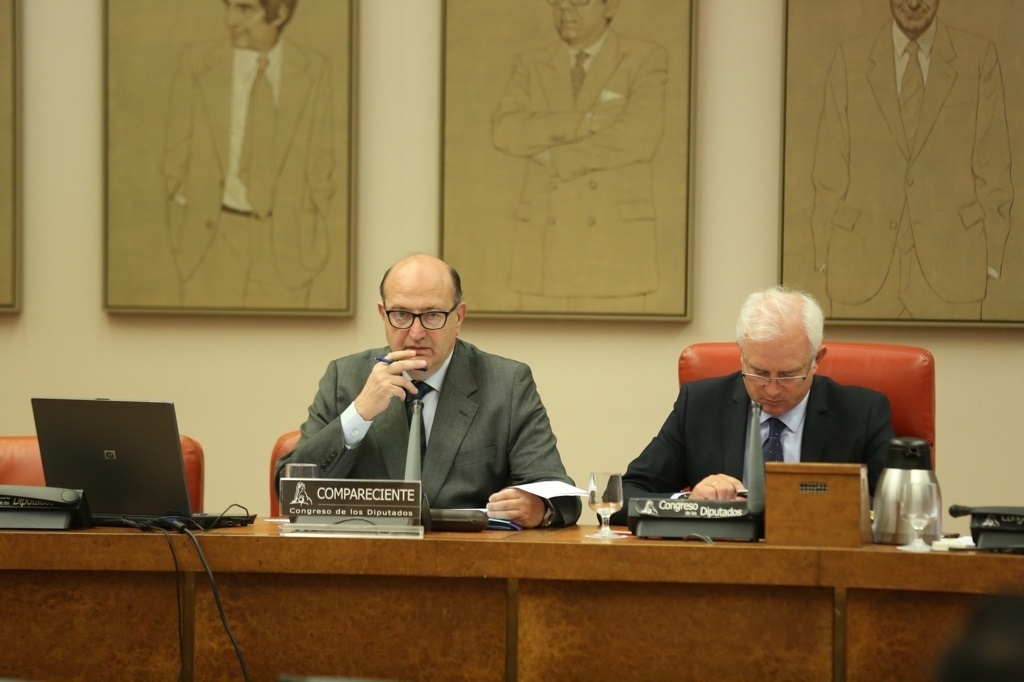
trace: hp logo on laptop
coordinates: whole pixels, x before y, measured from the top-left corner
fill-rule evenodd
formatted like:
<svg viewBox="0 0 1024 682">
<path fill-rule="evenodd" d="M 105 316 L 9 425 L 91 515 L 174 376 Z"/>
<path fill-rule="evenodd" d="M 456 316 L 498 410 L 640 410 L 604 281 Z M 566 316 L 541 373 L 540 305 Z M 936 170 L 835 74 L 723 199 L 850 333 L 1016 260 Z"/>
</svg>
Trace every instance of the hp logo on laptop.
<svg viewBox="0 0 1024 682">
<path fill-rule="evenodd" d="M 112 450 L 103 450 L 103 456 L 105 460 L 116 460 L 117 458 L 116 451 Z"/>
</svg>

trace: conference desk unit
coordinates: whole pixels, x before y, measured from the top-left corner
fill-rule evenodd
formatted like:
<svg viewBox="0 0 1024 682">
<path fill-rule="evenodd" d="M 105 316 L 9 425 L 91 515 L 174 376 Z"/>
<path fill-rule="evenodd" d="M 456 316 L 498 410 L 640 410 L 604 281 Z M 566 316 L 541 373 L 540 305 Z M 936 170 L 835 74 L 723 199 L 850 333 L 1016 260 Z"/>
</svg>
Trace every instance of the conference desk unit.
<svg viewBox="0 0 1024 682">
<path fill-rule="evenodd" d="M 977 596 L 1024 584 L 1024 557 L 967 552 L 911 554 L 886 546 L 840 549 L 624 538 L 610 542 L 585 538 L 593 527 L 467 534 L 437 533 L 418 539 L 281 537 L 277 524 L 259 519 L 253 526 L 196 534 L 217 585 L 225 616 L 245 659 L 250 679 L 271 682 L 280 674 L 419 680 L 677 679 L 824 680 L 929 679 L 938 654 L 958 630 Z M 243 675 L 198 553 L 187 535 L 99 528 L 56 532 L 0 531 L 0 676 L 34 680 L 176 680 L 184 651 L 184 680 L 241 680 Z"/>
</svg>

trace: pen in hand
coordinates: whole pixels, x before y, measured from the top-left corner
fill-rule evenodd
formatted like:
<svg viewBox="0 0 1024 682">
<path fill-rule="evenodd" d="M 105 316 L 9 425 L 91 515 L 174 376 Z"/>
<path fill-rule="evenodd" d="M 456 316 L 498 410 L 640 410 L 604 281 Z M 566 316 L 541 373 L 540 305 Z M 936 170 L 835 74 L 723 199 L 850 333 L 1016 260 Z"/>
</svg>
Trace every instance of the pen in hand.
<svg viewBox="0 0 1024 682">
<path fill-rule="evenodd" d="M 395 361 L 389 358 L 385 357 L 376 357 L 375 360 L 380 363 L 387 364 L 389 365 L 394 363 Z M 427 371 L 427 367 L 421 368 L 414 368 L 420 371 Z"/>
</svg>

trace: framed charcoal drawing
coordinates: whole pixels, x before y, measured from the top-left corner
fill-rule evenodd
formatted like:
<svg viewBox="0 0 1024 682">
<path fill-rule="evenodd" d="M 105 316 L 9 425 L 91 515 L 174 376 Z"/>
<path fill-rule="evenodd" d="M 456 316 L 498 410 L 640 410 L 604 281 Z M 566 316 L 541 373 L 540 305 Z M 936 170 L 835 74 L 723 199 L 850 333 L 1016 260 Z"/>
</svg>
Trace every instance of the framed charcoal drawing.
<svg viewBox="0 0 1024 682">
<path fill-rule="evenodd" d="M 474 316 L 688 320 L 690 315 L 691 172 L 694 2 L 682 0 L 446 0 L 444 7 L 444 107 L 442 253 L 472 285 Z"/>
<path fill-rule="evenodd" d="M 0 313 L 18 311 L 20 303 L 20 202 L 18 162 L 19 150 L 17 130 L 18 126 L 18 77 L 19 43 L 16 25 L 17 7 L 14 0 L 0 0 Z"/>
<path fill-rule="evenodd" d="M 881 0 L 788 0 L 786 23 L 785 131 L 782 270 L 784 283 L 816 293 L 830 321 L 864 324 L 1009 326 L 1024 323 L 1024 242 L 1019 217 L 1024 176 L 1024 48 L 1018 39 L 1024 29 L 1024 16 L 1015 0 L 923 0 L 916 2 Z"/>
<path fill-rule="evenodd" d="M 106 260 L 105 305 L 110 312 L 348 315 L 352 313 L 352 147 L 354 32 L 355 0 L 106 0 Z"/>
</svg>

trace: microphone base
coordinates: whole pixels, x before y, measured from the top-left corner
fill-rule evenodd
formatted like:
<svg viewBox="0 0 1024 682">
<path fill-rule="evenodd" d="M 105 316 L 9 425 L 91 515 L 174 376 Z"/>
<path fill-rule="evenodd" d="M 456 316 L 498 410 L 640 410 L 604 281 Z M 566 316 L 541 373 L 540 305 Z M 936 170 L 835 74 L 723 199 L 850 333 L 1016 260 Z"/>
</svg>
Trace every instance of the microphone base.
<svg viewBox="0 0 1024 682">
<path fill-rule="evenodd" d="M 701 540 L 705 538 L 717 541 L 757 541 L 764 538 L 764 520 L 747 517 L 734 519 L 695 519 L 673 518 L 638 518 L 632 533 L 639 538 L 662 539 L 688 539 Z"/>
<path fill-rule="evenodd" d="M 632 498 L 629 502 L 628 525 L 635 536 L 641 538 L 754 541 L 765 539 L 764 514 L 750 514 L 746 500 L 731 500 L 727 501 L 657 498 Z"/>
<path fill-rule="evenodd" d="M 975 534 L 975 541 L 976 549 L 980 551 L 1008 552 L 1009 553 L 1024 553 L 1024 534 L 1009 532 L 987 531 L 983 530 Z"/>
</svg>

